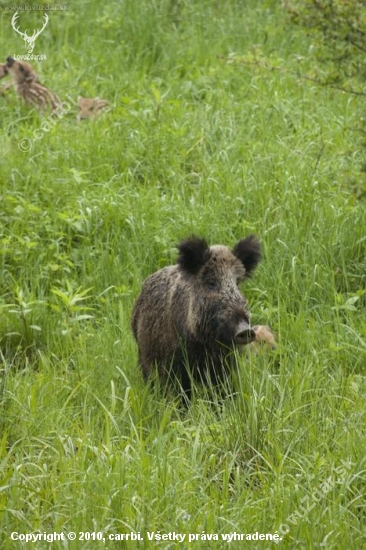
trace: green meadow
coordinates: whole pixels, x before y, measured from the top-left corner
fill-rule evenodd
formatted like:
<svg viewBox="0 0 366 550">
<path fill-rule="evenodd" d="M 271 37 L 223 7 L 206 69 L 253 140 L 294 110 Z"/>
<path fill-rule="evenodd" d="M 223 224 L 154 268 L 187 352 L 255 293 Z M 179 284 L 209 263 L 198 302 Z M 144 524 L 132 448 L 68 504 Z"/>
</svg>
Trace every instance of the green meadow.
<svg viewBox="0 0 366 550">
<path fill-rule="evenodd" d="M 365 549 L 366 501 L 365 373 L 366 359 L 366 287 L 365 142 L 360 127 L 366 110 L 363 99 L 300 77 L 319 71 L 315 40 L 289 23 L 283 4 L 276 0 L 145 0 L 102 3 L 86 0 L 68 4 L 68 10 L 49 12 L 49 24 L 37 39 L 33 54 L 46 54 L 47 60 L 32 62 L 41 80 L 67 104 L 64 115 L 47 124 L 48 115 L 23 104 L 12 89 L 0 96 L 0 541 L 1 549 L 110 549 L 119 548 L 208 549 Z M 264 256 L 254 276 L 242 288 L 250 304 L 253 323 L 271 325 L 279 342 L 276 350 L 238 356 L 236 395 L 221 402 L 200 391 L 185 411 L 175 399 L 144 383 L 137 361 L 137 348 L 130 329 L 131 309 L 146 276 L 175 260 L 178 241 L 195 233 L 212 244 L 232 245 L 252 232 L 259 236 Z M 0 58 L 26 54 L 23 38 L 11 28 L 11 3 L 0 6 Z M 110 100 L 111 109 L 95 120 L 76 121 L 78 95 Z M 41 12 L 18 14 L 19 29 L 41 27 Z M 278 535 L 278 541 L 260 540 L 255 533 Z M 39 535 L 38 542 L 25 542 L 25 534 Z M 53 533 L 64 534 L 64 540 L 46 540 Z"/>
</svg>

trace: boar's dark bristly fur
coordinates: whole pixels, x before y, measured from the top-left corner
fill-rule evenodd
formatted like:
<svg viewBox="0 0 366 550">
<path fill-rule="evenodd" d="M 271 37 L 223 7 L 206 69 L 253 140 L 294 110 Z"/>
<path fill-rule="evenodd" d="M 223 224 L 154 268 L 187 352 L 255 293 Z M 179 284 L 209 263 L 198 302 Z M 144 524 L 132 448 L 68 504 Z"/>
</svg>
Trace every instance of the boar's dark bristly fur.
<svg viewBox="0 0 366 550">
<path fill-rule="evenodd" d="M 232 250 L 222 245 L 209 246 L 204 239 L 194 236 L 182 241 L 178 247 L 178 263 L 160 270 L 148 277 L 134 306 L 131 324 L 134 336 L 138 344 L 139 360 L 146 380 L 157 366 L 159 379 L 164 383 L 177 381 L 188 396 L 191 389 L 191 380 L 207 384 L 218 385 L 230 377 L 234 349 L 250 343 L 256 339 L 256 332 L 250 326 L 250 316 L 246 300 L 237 286 L 250 275 L 261 259 L 259 242 L 253 234 L 236 244 Z"/>
<path fill-rule="evenodd" d="M 239 258 L 245 267 L 247 276 L 250 276 L 252 272 L 257 266 L 261 259 L 261 253 L 259 244 L 257 239 L 255 235 L 251 235 L 246 238 L 240 241 L 236 244 L 233 250 L 233 254 Z"/>
<path fill-rule="evenodd" d="M 194 236 L 181 242 L 178 247 L 179 252 L 178 261 L 178 265 L 184 270 L 193 274 L 196 274 L 209 258 L 210 252 L 207 242 L 203 239 Z"/>
</svg>

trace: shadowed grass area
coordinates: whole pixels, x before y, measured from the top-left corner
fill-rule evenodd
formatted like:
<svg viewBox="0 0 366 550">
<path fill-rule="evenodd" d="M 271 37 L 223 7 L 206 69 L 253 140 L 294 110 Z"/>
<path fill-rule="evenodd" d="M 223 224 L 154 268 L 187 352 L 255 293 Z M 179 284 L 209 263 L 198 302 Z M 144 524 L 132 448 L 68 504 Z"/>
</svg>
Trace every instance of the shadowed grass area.
<svg viewBox="0 0 366 550">
<path fill-rule="evenodd" d="M 47 116 L 23 106 L 12 91 L 0 98 L 0 256 L 2 276 L 0 280 L 0 539 L 2 549 L 26 548 L 25 542 L 10 539 L 11 533 L 102 532 L 105 540 L 52 541 L 52 548 L 153 548 L 146 532 L 188 534 L 181 548 L 227 548 L 223 533 L 280 533 L 282 548 L 362 548 L 364 538 L 366 321 L 365 316 L 366 222 L 364 201 L 354 192 L 365 150 L 350 129 L 363 113 L 358 99 L 296 79 L 296 71 L 314 64 L 310 40 L 287 25 L 280 2 L 146 1 L 99 4 L 94 1 L 70 4 L 67 11 L 50 14 L 49 24 L 36 42 L 35 53 L 47 53 L 47 60 L 34 63 L 44 83 L 61 97 L 96 96 L 112 101 L 112 110 L 94 121 L 77 124 L 75 107 L 39 139 L 33 137 Z M 152 272 L 175 261 L 177 241 L 195 232 L 211 242 L 231 245 L 251 232 L 262 240 L 264 257 L 254 277 L 243 288 L 250 304 L 253 322 L 273 326 L 279 343 L 277 352 L 238 357 L 236 396 L 221 401 L 200 389 L 188 410 L 143 382 L 129 324 L 132 306 L 144 279 Z M 2 61 L 9 55 L 25 53 L 23 40 L 10 28 L 11 11 L 0 11 Z M 109 534 L 140 532 L 142 541 L 116 542 L 108 539 Z M 249 60 L 259 59 L 289 69 L 271 71 Z M 17 143 L 23 138 L 31 139 L 31 150 L 22 153 Z M 276 547 L 275 543 L 251 542 L 253 548 Z M 32 29 L 32 13 L 18 17 Z M 161 548 L 175 548 L 178 543 L 160 541 Z M 48 548 L 49 542 L 42 540 L 36 548 Z M 219 540 L 205 540 L 207 534 L 216 534 Z M 189 544 L 188 533 L 199 535 Z"/>
</svg>

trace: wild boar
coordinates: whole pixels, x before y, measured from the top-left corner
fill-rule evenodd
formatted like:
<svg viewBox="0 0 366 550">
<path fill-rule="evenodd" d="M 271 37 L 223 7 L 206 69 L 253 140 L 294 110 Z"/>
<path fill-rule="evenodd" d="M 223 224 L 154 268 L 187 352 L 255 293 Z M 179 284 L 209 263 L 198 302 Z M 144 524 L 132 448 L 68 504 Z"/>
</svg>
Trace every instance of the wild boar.
<svg viewBox="0 0 366 550">
<path fill-rule="evenodd" d="M 156 368 L 162 384 L 178 383 L 185 394 L 190 397 L 192 381 L 215 386 L 230 378 L 230 371 L 234 362 L 234 349 L 255 342 L 257 333 L 262 341 L 269 334 L 269 343 L 274 345 L 273 335 L 269 328 L 260 326 L 251 327 L 247 301 L 237 286 L 251 275 L 261 258 L 260 243 L 253 234 L 235 244 L 232 250 L 222 245 L 209 246 L 204 239 L 194 236 L 182 241 L 178 247 L 179 252 L 177 264 L 161 269 L 147 278 L 133 309 L 131 327 L 138 345 L 139 359 L 145 380 Z"/>
<path fill-rule="evenodd" d="M 36 73 L 31 65 L 23 61 L 18 61 L 9 56 L 5 65 L 6 73 L 11 75 L 14 85 L 16 93 L 27 103 L 39 107 L 43 109 L 47 107 L 56 108 L 60 102 L 59 98 L 56 94 L 40 83 Z"/>
<path fill-rule="evenodd" d="M 99 97 L 93 98 L 85 98 L 79 95 L 78 100 L 79 112 L 76 119 L 80 122 L 83 119 L 95 119 L 104 111 L 110 106 L 110 101 L 101 99 Z"/>
</svg>

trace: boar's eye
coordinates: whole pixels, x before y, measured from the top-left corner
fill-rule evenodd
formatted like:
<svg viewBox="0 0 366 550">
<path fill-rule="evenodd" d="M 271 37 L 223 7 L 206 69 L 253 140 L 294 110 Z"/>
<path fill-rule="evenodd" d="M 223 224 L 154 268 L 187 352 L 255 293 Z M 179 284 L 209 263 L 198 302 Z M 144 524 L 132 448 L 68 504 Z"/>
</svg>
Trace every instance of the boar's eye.
<svg viewBox="0 0 366 550">
<path fill-rule="evenodd" d="M 21 64 L 19 67 L 20 72 L 24 72 L 25 69 L 24 68 Z"/>
<path fill-rule="evenodd" d="M 209 290 L 217 290 L 219 285 L 218 286 L 218 282 L 215 280 L 213 279 L 209 280 L 211 279 L 207 280 L 206 284 Z"/>
</svg>

